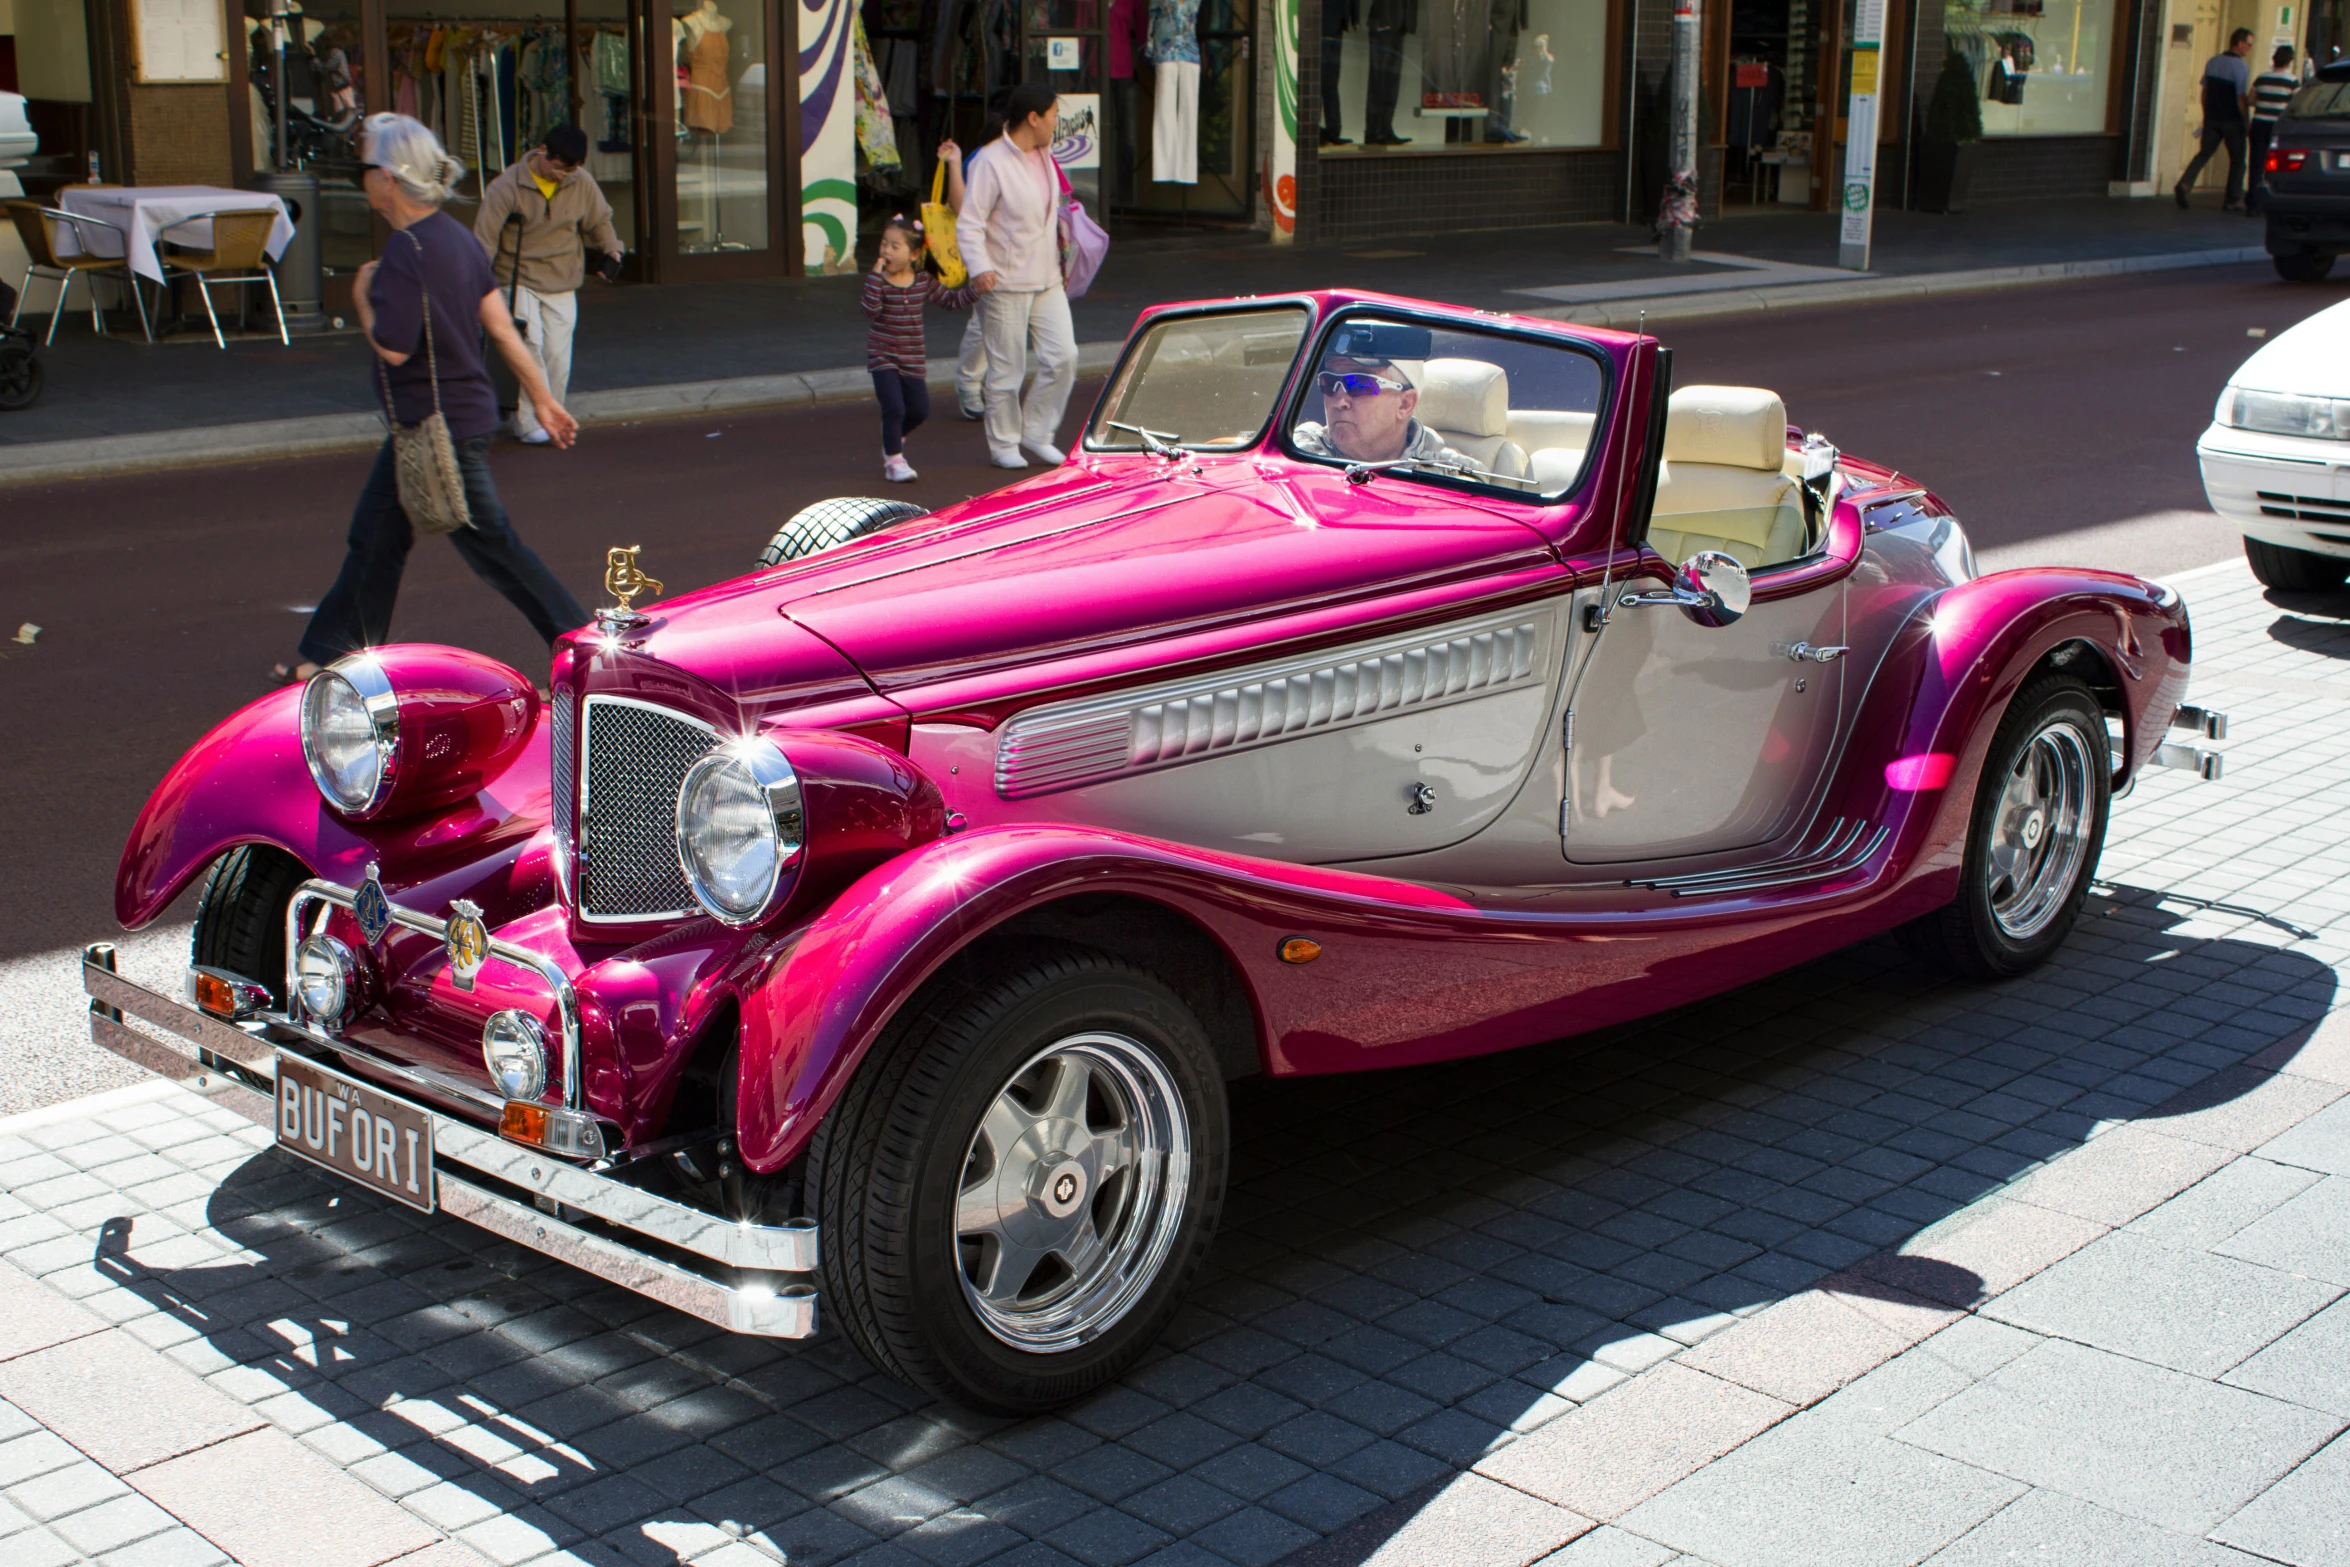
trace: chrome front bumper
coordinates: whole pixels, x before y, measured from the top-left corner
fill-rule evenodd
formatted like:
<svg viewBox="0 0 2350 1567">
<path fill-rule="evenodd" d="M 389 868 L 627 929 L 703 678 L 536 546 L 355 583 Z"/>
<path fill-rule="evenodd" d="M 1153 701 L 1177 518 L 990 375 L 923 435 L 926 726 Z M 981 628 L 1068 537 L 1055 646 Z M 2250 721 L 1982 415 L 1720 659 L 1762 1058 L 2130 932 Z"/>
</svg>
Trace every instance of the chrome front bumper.
<svg viewBox="0 0 2350 1567">
<path fill-rule="evenodd" d="M 756 1226 L 706 1212 L 594 1169 L 579 1167 L 441 1113 L 409 1095 L 382 1090 L 432 1120 L 439 1209 L 509 1240 L 735 1332 L 792 1339 L 811 1336 L 817 1325 L 818 1226 L 808 1221 Z M 265 1019 L 252 1029 L 225 1021 L 142 987 L 114 972 L 114 948 L 103 944 L 84 949 L 83 976 L 93 1042 L 148 1070 L 183 1083 L 264 1126 L 275 1127 L 275 1102 L 259 1085 L 274 1085 L 279 1051 L 336 1066 L 316 1031 Z M 158 1032 L 131 1027 L 133 1017 Z"/>
</svg>

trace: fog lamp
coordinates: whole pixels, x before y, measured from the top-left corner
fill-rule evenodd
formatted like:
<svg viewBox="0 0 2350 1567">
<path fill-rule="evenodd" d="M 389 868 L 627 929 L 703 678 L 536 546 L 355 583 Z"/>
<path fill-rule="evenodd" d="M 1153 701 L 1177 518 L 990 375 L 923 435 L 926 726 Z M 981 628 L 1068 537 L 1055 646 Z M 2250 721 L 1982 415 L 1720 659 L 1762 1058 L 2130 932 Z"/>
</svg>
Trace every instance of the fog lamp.
<svg viewBox="0 0 2350 1567">
<path fill-rule="evenodd" d="M 316 934 L 303 940 L 297 950 L 296 991 L 301 1007 L 310 1017 L 329 1026 L 341 1021 L 357 985 L 357 961 L 348 946 L 332 935 Z"/>
<path fill-rule="evenodd" d="M 506 1009 L 493 1013 L 484 1025 L 482 1046 L 483 1056 L 491 1081 L 507 1100 L 536 1100 L 546 1087 L 544 1032 L 535 1018 L 520 1010 Z"/>
</svg>

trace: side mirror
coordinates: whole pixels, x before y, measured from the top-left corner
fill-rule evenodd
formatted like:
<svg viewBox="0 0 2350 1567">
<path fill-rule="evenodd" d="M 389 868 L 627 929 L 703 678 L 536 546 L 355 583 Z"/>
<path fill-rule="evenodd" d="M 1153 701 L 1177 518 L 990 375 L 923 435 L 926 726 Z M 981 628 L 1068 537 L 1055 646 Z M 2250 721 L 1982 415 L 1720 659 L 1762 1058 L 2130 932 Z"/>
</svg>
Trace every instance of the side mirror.
<svg viewBox="0 0 2350 1567">
<path fill-rule="evenodd" d="M 1699 551 L 1677 569 L 1672 589 L 1647 593 L 1626 592 L 1618 601 L 1619 607 L 1678 606 L 1696 624 L 1710 628 L 1724 627 L 1744 616 L 1751 604 L 1751 580 L 1744 566 L 1731 555 L 1718 551 Z"/>
</svg>

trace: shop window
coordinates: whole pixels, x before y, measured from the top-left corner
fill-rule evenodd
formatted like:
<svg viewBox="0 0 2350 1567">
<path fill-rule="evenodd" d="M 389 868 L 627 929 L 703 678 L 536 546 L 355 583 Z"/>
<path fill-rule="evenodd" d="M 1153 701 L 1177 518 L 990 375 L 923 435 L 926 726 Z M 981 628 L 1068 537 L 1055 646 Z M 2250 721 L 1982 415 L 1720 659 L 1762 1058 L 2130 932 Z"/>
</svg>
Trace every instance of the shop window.
<svg viewBox="0 0 2350 1567">
<path fill-rule="evenodd" d="M 764 33 L 766 8 L 759 4 L 700 0 L 675 7 L 671 24 L 676 90 L 672 132 L 676 138 L 676 247 L 680 256 L 769 249 L 768 46 Z"/>
<path fill-rule="evenodd" d="M 2111 85 L 2116 0 L 1945 0 L 1944 25 L 1949 45 L 1967 59 L 1982 97 L 1983 130 L 1986 136 L 2104 133 Z"/>
<path fill-rule="evenodd" d="M 1357 148 L 1403 150 L 1454 146 L 1596 147 L 1606 139 L 1605 104 L 1609 70 L 1607 0 L 1352 0 L 1324 0 L 1325 6 L 1352 11 L 1352 23 L 1337 42 L 1341 133 Z"/>
</svg>

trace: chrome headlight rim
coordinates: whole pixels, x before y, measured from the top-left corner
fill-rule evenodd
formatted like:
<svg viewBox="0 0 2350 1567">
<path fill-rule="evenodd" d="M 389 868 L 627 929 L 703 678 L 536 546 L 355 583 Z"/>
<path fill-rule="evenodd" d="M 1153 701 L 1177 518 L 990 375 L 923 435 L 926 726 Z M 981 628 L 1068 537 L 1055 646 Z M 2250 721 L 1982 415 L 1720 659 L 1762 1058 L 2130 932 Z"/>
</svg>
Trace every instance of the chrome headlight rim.
<svg viewBox="0 0 2350 1567">
<path fill-rule="evenodd" d="M 543 1098 L 547 1088 L 546 1035 L 543 1025 L 530 1013 L 517 1009 L 500 1009 L 485 1020 L 482 1033 L 482 1057 L 493 1088 L 509 1101 L 537 1101 Z M 512 1075 L 500 1065 L 501 1049 L 524 1062 L 526 1070 Z"/>
<path fill-rule="evenodd" d="M 328 1028 L 339 1024 L 347 1014 L 358 984 L 357 958 L 350 947 L 335 936 L 318 932 L 305 938 L 296 947 L 293 992 L 288 1002 L 300 1007 L 303 1014 Z M 328 997 L 323 1001 L 314 999 L 313 982 L 322 988 L 316 993 Z"/>
<path fill-rule="evenodd" d="M 365 819 L 378 812 L 389 797 L 396 781 L 400 725 L 397 694 L 377 659 L 367 653 L 353 653 L 321 669 L 306 682 L 299 707 L 301 743 L 305 762 L 322 799 L 337 812 L 354 819 Z M 336 683 L 346 688 L 368 721 L 377 758 L 373 787 L 364 799 L 353 801 L 338 793 L 320 753 L 313 717 L 323 693 Z"/>
<path fill-rule="evenodd" d="M 680 867 L 698 904 L 708 915 L 731 928 L 756 924 L 772 912 L 805 851 L 805 823 L 802 790 L 795 770 L 779 748 L 761 737 L 748 737 L 722 744 L 692 765 L 681 780 L 675 808 L 676 841 Z M 716 894 L 698 858 L 687 807 L 699 786 L 714 773 L 729 769 L 737 770 L 762 799 L 773 862 L 755 898 L 736 908 Z"/>
</svg>

